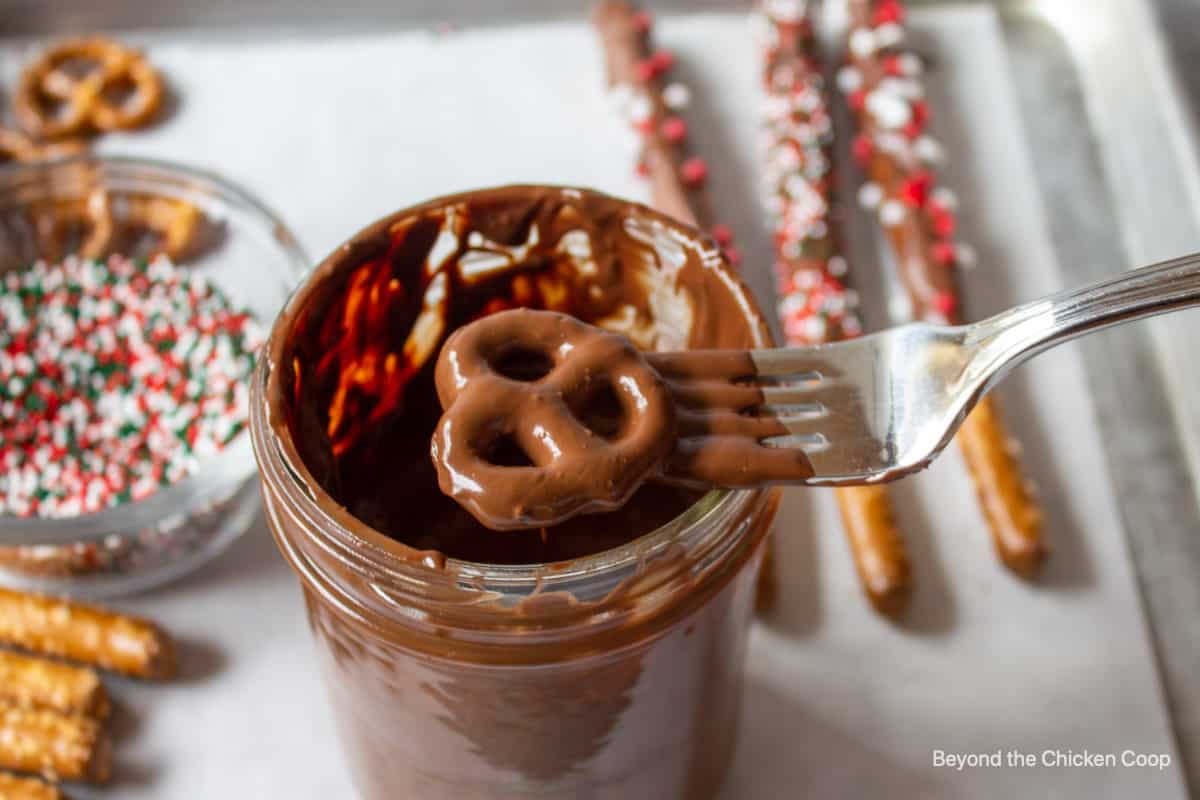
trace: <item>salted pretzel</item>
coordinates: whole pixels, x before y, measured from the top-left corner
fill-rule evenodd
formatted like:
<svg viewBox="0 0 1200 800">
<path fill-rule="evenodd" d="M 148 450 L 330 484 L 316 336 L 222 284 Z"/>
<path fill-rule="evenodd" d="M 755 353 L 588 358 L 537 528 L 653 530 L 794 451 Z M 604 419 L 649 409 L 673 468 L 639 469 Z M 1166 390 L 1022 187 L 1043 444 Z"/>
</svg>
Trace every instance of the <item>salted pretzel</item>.
<svg viewBox="0 0 1200 800">
<path fill-rule="evenodd" d="M 445 343 L 435 371 L 437 392 L 445 412 L 433 436 L 432 453 L 442 491 L 460 502 L 483 524 L 494 529 L 547 526 L 579 513 L 614 509 L 624 503 L 673 448 L 676 409 L 663 381 L 626 339 L 558 313 L 517 309 L 488 316 L 488 323 L 458 329 Z M 525 458 L 506 452 L 505 444 L 517 446 Z M 613 396 L 619 408 L 608 407 Z"/>
<path fill-rule="evenodd" d="M 161 77 L 142 54 L 107 38 L 93 37 L 67 40 L 50 47 L 22 73 L 15 97 L 15 109 L 19 122 L 30 133 L 40 138 L 55 139 L 81 134 L 92 130 L 105 131 L 138 128 L 149 122 L 161 107 L 164 89 Z"/>
<path fill-rule="evenodd" d="M 81 153 L 85 148 L 84 142 L 76 140 L 66 140 L 58 142 L 45 143 L 39 142 L 23 132 L 6 126 L 0 126 L 0 163 L 13 162 L 33 162 L 63 158 Z"/>
</svg>

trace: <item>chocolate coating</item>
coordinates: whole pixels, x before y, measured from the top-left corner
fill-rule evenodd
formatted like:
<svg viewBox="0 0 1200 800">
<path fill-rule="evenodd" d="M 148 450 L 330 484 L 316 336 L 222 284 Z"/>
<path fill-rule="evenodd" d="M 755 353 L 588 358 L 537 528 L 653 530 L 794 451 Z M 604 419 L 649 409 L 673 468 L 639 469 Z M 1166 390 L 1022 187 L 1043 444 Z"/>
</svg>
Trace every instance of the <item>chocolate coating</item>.
<svg viewBox="0 0 1200 800">
<path fill-rule="evenodd" d="M 273 352 L 280 384 L 289 387 L 283 408 L 287 431 L 307 471 L 331 501 L 360 523 L 388 535 L 416 558 L 436 563 L 444 557 L 498 564 L 548 563 L 618 547 L 672 520 L 701 497 L 700 491 L 647 483 L 616 511 L 578 516 L 547 531 L 490 532 L 439 489 L 428 446 L 441 412 L 434 384 L 435 357 L 450 332 L 485 315 L 517 306 L 556 310 L 628 336 L 640 349 L 751 348 L 768 343 L 765 325 L 749 300 L 749 291 L 730 273 L 714 243 L 651 209 L 586 191 L 540 187 L 506 187 L 437 200 L 373 224 L 325 261 L 279 322 L 292 334 Z"/>
</svg>

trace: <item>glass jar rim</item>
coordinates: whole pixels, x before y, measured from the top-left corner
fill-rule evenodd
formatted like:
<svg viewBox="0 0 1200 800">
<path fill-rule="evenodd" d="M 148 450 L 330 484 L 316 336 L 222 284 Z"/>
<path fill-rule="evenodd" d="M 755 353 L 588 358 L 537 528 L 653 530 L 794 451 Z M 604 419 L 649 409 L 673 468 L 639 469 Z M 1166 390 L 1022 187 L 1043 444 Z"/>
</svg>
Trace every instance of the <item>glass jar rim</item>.
<svg viewBox="0 0 1200 800">
<path fill-rule="evenodd" d="M 460 588 L 476 589 L 515 599 L 555 591 L 570 591 L 584 601 L 573 589 L 586 581 L 591 599 L 603 597 L 649 559 L 688 538 L 703 539 L 704 532 L 718 529 L 711 521 L 736 515 L 753 504 L 766 490 L 711 489 L 672 520 L 618 547 L 560 562 L 528 564 L 495 564 L 444 557 L 415 559 L 401 549 L 417 552 L 363 522 L 338 503 L 312 475 L 297 448 L 290 429 L 270 395 L 276 342 L 286 334 L 283 325 L 307 300 L 316 283 L 310 278 L 344 254 L 345 244 L 323 260 L 293 292 L 275 322 L 251 383 L 251 438 L 265 479 L 287 501 L 290 513 L 302 517 L 306 531 L 322 533 L 318 544 L 345 565 L 374 579 L 388 573 L 433 580 L 439 573 L 452 577 Z M 654 209 L 629 201 L 623 201 L 640 214 L 698 242 L 706 250 L 704 261 L 737 299 L 757 346 L 770 346 L 771 338 L 766 323 L 748 287 L 733 271 L 714 242 L 697 236 L 696 230 Z M 518 185 L 462 192 L 433 199 L 386 215 L 357 233 L 352 240 L 418 213 L 493 192 L 518 190 L 538 191 L 555 190 L 583 195 L 604 196 L 593 190 L 558 186 Z"/>
</svg>

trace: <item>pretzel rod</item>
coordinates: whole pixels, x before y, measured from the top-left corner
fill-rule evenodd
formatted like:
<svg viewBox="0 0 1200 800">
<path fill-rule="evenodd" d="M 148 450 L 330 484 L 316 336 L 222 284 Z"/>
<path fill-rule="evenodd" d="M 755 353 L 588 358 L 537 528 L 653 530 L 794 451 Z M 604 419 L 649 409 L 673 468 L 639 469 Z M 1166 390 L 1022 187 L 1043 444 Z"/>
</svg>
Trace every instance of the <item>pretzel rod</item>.
<svg viewBox="0 0 1200 800">
<path fill-rule="evenodd" d="M 715 223 L 712 206 L 705 190 L 709 167 L 702 158 L 687 154 L 688 125 L 681 114 L 688 106 L 691 92 L 684 83 L 665 80 L 675 61 L 670 50 L 655 50 L 652 41 L 653 16 L 621 0 L 603 0 L 593 10 L 593 23 L 601 40 L 605 58 L 609 96 L 613 106 L 638 136 L 639 153 L 636 170 L 650 182 L 651 204 L 660 211 L 710 233 L 734 267 L 741 261 L 734 244 L 732 231 L 727 225 Z M 757 586 L 756 605 L 761 613 L 774 607 L 777 591 L 773 541 L 769 535 L 764 541 L 764 555 Z"/>
<path fill-rule="evenodd" d="M 848 46 L 849 64 L 839 71 L 838 80 L 861 130 L 853 143 L 853 154 L 870 179 L 859 191 L 861 204 L 876 211 L 894 253 L 898 276 L 911 303 L 913 316 L 939 324 L 958 324 L 962 319 L 957 267 L 970 266 L 974 256 L 968 248 L 954 242 L 956 200 L 952 192 L 938 185 L 931 165 L 940 159 L 940 147 L 925 133 L 929 114 L 920 77 L 923 68 L 918 56 L 899 47 L 905 38 L 904 7 L 899 0 L 851 0 Z M 1026 577 L 1035 574 L 1048 552 L 1041 533 L 1041 514 L 1017 459 L 1018 446 L 1006 430 L 993 401 L 984 401 L 966 421 L 958 437 L 998 554 L 1005 566 Z"/>
<path fill-rule="evenodd" d="M 108 695 L 99 677 L 93 670 L 0 650 L 0 703 L 26 708 L 41 708 L 68 714 L 79 714 L 104 719 L 109 711 Z"/>
<path fill-rule="evenodd" d="M 174 648 L 167 634 L 151 622 L 76 603 L 0 588 L 0 643 L 41 654 L 65 658 L 143 679 L 167 679 L 175 674 Z"/>
<path fill-rule="evenodd" d="M 1035 577 L 1049 551 L 1041 536 L 1042 516 L 1034 497 L 1033 487 L 1022 476 L 1019 461 L 1020 445 L 1006 431 L 993 398 L 989 396 L 982 399 L 964 422 L 956 438 L 975 483 L 980 505 L 992 531 L 997 552 L 1007 567 L 1023 577 Z"/>
<path fill-rule="evenodd" d="M 832 147 L 834 132 L 819 65 L 808 4 L 802 0 L 767 0 L 761 5 L 768 35 L 765 50 L 765 182 L 776 247 L 775 267 L 779 300 L 778 311 L 789 344 L 810 345 L 861 335 L 862 329 L 856 294 L 844 284 L 848 270 L 832 215 L 833 203 Z M 835 490 L 848 542 L 862 586 L 871 604 L 883 614 L 898 614 L 906 607 L 911 591 L 911 571 L 906 549 L 885 490 L 881 487 L 859 487 Z"/>
<path fill-rule="evenodd" d="M 0 772 L 0 798 L 7 800 L 63 800 L 63 796 L 56 786 L 34 778 L 21 777 L 8 773 Z"/>
<path fill-rule="evenodd" d="M 593 21 L 603 45 L 611 103 L 639 137 L 638 173 L 649 180 L 652 205 L 659 210 L 710 233 L 736 266 L 740 258 L 732 245 L 732 233 L 727 225 L 715 224 L 713 210 L 705 189 L 709 168 L 703 159 L 688 153 L 688 126 L 682 115 L 690 100 L 690 90 L 680 82 L 666 80 L 674 62 L 674 54 L 668 50 L 655 50 L 652 41 L 653 17 L 622 0 L 603 0 L 593 11 Z"/>
<path fill-rule="evenodd" d="M 111 742 L 96 720 L 77 715 L 65 715 L 53 711 L 24 709 L 13 706 L 0 706 L 0 768 L 17 772 L 41 774 L 52 780 L 86 781 L 93 783 L 106 783 L 111 773 Z"/>
</svg>

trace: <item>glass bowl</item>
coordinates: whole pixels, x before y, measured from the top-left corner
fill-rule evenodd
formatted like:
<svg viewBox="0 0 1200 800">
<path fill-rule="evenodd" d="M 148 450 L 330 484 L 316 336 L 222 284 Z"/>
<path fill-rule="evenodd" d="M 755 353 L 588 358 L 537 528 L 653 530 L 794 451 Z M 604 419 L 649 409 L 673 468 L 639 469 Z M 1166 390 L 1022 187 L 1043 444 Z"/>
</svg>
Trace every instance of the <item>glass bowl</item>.
<svg viewBox="0 0 1200 800">
<path fill-rule="evenodd" d="M 204 277 L 229 297 L 234 306 L 249 309 L 264 331 L 311 262 L 282 221 L 249 193 L 217 175 L 173 164 L 132 158 L 85 156 L 41 164 L 16 164 L 0 167 L 0 276 L 43 259 L 52 262 L 77 251 L 86 253 L 91 241 L 79 218 L 89 199 L 100 195 L 112 202 L 114 215 L 139 203 L 188 204 L 200 213 L 200 224 L 175 263 Z M 85 597 L 106 597 L 140 591 L 188 573 L 219 553 L 248 528 L 258 510 L 255 464 L 246 426 L 218 452 L 202 460 L 194 472 L 139 499 L 68 518 L 0 516 L 0 585 Z M 167 238 L 148 234 L 120 236 L 122 255 L 146 256 L 155 247 L 168 247 Z"/>
</svg>

